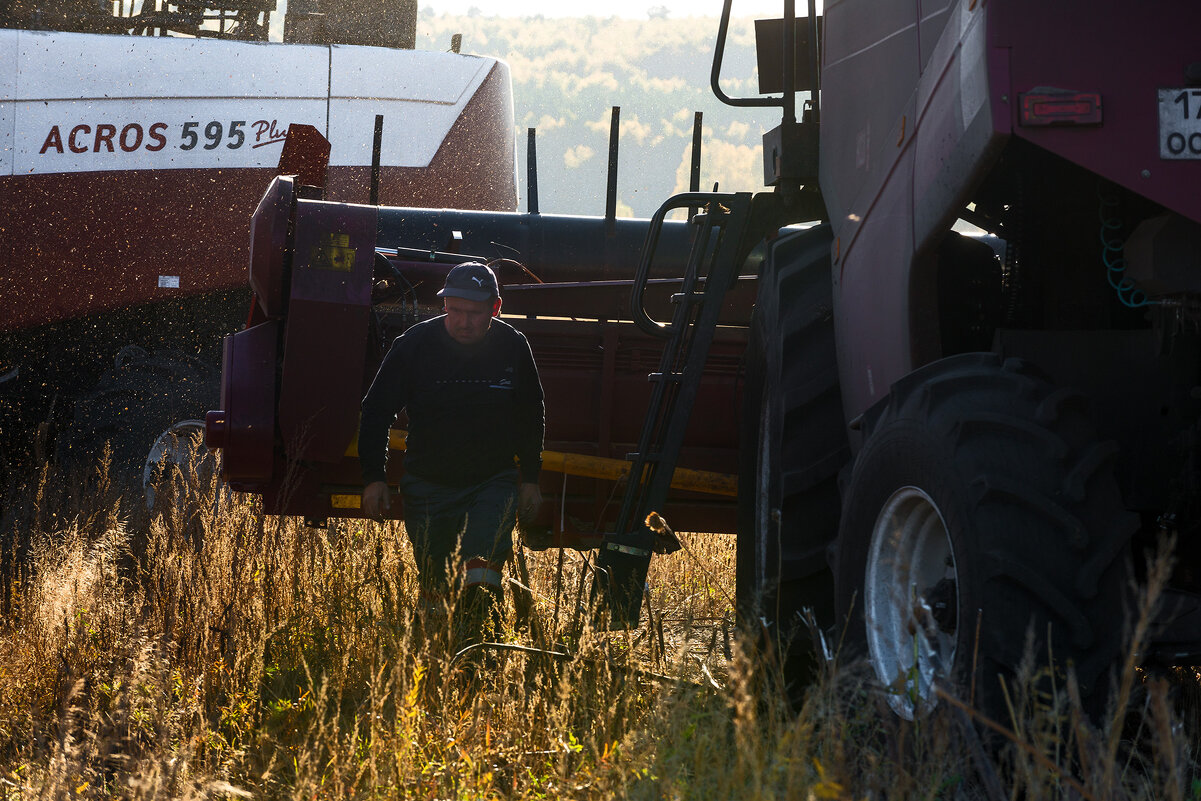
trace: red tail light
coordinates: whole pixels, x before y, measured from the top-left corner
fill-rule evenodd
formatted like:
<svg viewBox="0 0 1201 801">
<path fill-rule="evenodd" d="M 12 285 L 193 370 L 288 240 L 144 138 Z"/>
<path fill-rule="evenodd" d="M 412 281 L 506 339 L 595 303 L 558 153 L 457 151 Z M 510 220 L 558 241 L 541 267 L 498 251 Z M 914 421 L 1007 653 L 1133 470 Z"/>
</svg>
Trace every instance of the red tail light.
<svg viewBox="0 0 1201 801">
<path fill-rule="evenodd" d="M 1024 126 L 1083 125 L 1100 125 L 1102 121 L 1102 104 L 1100 92 L 1076 92 L 1048 89 L 1039 89 L 1029 92 L 1020 94 L 1020 124 Z"/>
</svg>

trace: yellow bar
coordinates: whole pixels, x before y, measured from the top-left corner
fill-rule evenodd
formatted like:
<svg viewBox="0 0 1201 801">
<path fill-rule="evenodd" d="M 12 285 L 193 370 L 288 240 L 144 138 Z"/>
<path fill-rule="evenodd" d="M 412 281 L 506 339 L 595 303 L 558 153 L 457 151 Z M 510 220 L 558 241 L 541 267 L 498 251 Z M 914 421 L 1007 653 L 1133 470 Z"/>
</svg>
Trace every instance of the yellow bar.
<svg viewBox="0 0 1201 801">
<path fill-rule="evenodd" d="M 543 469 L 577 476 L 617 480 L 628 474 L 632 462 L 626 460 L 551 451 L 542 451 Z M 671 488 L 733 497 L 737 495 L 737 475 L 680 468 L 676 468 L 671 481 Z"/>
<path fill-rule="evenodd" d="M 552 451 L 542 451 L 543 470 L 577 476 L 613 480 L 618 480 L 628 474 L 632 462 L 627 460 Z M 671 488 L 732 497 L 737 495 L 737 475 L 677 468 L 672 477 Z M 405 450 L 407 431 L 394 429 L 389 431 L 389 449 L 399 451 Z M 357 436 L 345 453 L 349 457 L 357 457 Z M 341 508 L 358 508 L 358 496 L 346 496 L 355 498 L 355 505 Z"/>
<path fill-rule="evenodd" d="M 357 509 L 361 508 L 361 496 L 353 494 L 333 494 L 330 498 L 332 508 L 341 509 Z"/>
</svg>

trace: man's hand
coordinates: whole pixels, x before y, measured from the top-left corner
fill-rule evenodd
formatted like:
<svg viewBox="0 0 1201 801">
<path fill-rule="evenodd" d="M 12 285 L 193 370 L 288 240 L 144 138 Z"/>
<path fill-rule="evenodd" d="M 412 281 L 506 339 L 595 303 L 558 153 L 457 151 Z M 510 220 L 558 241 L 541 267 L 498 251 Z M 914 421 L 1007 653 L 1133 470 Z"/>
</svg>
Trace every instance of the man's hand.
<svg viewBox="0 0 1201 801">
<path fill-rule="evenodd" d="M 534 482 L 520 484 L 518 496 L 518 508 L 519 518 L 526 522 L 532 522 L 537 515 L 542 503 L 542 497 L 539 484 Z"/>
<path fill-rule="evenodd" d="M 382 520 L 384 511 L 390 509 L 389 488 L 385 481 L 376 481 L 367 485 L 362 493 L 361 507 L 365 517 L 376 520 Z"/>
</svg>

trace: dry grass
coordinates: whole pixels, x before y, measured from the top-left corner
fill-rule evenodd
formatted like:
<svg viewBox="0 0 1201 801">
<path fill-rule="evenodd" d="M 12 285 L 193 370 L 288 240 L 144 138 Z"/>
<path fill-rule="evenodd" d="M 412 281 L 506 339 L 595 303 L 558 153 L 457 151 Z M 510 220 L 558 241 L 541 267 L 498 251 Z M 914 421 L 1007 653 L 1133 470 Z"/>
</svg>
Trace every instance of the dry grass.
<svg viewBox="0 0 1201 801">
<path fill-rule="evenodd" d="M 528 555 L 535 624 L 506 632 L 510 643 L 570 646 L 570 660 L 503 652 L 465 669 L 452 668 L 445 632 L 413 615 L 416 587 L 410 553 L 400 527 L 341 521 L 323 532 L 262 515 L 252 500 L 220 496 L 212 485 L 176 484 L 166 511 L 152 518 L 123 509 L 102 471 L 70 480 L 44 475 L 5 506 L 0 607 L 0 799 L 91 797 L 454 798 L 954 799 L 1199 798 L 1195 710 L 1196 676 L 1148 678 L 1129 665 L 1121 714 L 1099 729 L 1080 716 L 1070 681 L 1047 694 L 1034 657 L 1014 691 L 1015 722 L 987 735 L 994 750 L 986 758 L 976 726 L 951 698 L 914 724 L 898 721 L 859 664 L 827 666 L 797 715 L 787 711 L 764 660 L 755 658 L 733 626 L 733 540 L 727 536 L 683 535 L 687 549 L 652 564 L 650 601 L 640 630 L 611 634 L 588 629 L 581 555 L 568 553 L 559 572 L 557 551 Z"/>
</svg>

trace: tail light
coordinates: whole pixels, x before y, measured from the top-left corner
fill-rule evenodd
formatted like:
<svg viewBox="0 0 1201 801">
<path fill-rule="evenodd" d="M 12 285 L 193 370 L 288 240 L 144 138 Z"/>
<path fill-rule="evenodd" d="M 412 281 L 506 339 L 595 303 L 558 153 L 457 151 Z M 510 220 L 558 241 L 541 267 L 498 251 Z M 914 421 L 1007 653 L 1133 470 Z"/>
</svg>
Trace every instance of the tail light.
<svg viewBox="0 0 1201 801">
<path fill-rule="evenodd" d="M 1102 104 L 1100 92 L 1076 92 L 1053 89 L 1038 89 L 1020 94 L 1020 125 L 1031 127 L 1069 125 L 1102 125 Z"/>
</svg>

